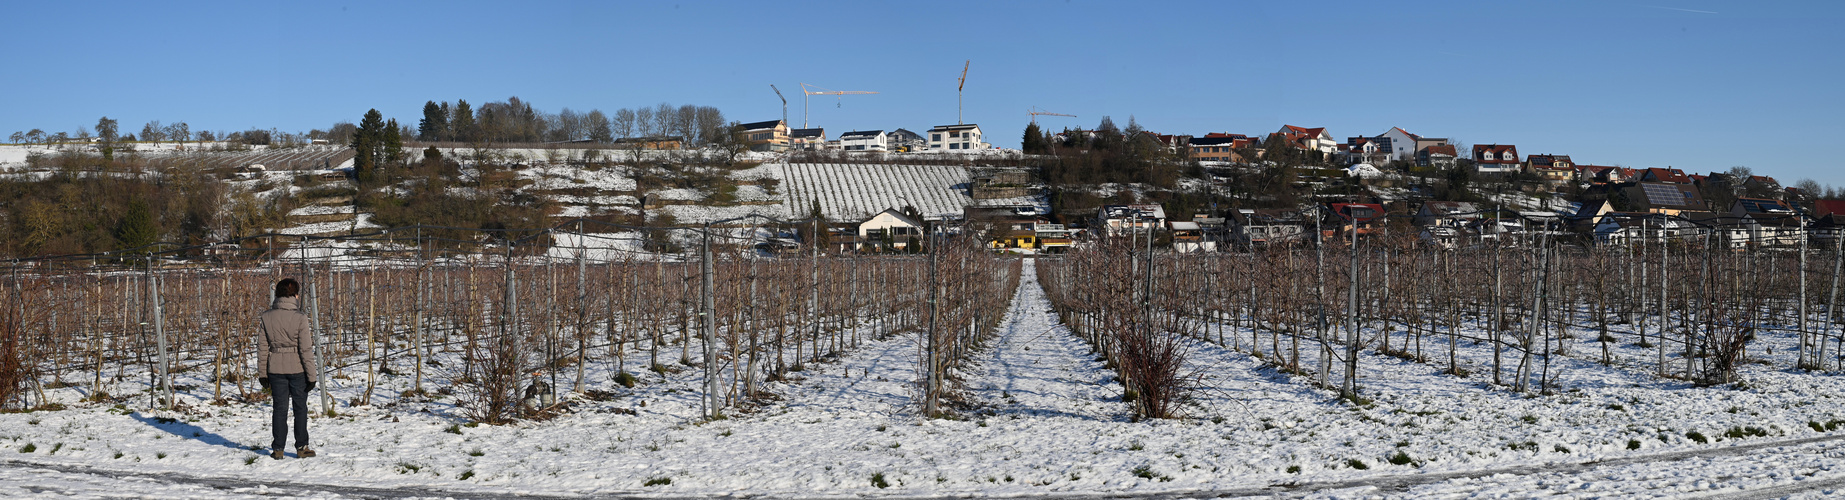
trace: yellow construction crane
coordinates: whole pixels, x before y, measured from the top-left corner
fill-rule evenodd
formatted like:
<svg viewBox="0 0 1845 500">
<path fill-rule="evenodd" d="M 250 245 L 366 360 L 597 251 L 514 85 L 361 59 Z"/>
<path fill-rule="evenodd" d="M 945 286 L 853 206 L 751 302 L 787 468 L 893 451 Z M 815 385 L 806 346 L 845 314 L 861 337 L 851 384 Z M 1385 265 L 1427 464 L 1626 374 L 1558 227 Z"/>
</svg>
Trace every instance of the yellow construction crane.
<svg viewBox="0 0 1845 500">
<path fill-rule="evenodd" d="M 832 95 L 836 96 L 851 95 L 876 94 L 879 92 L 865 91 L 836 91 L 815 86 L 804 83 L 800 83 L 804 96 L 804 105 L 803 128 L 808 128 L 808 96 L 817 95 Z M 810 87 L 814 89 L 819 89 L 818 91 L 808 90 Z"/>
<path fill-rule="evenodd" d="M 962 92 L 964 88 L 967 72 L 971 64 L 971 59 L 965 62 L 963 72 L 959 79 L 957 89 L 957 124 L 964 124 L 962 116 Z"/>
<path fill-rule="evenodd" d="M 1036 117 L 1042 115 L 1047 116 L 1076 117 L 1076 115 L 1064 114 L 1051 112 L 1040 109 L 1034 106 L 1028 110 L 1028 114 L 1031 115 L 1031 123 L 1035 123 Z"/>
</svg>

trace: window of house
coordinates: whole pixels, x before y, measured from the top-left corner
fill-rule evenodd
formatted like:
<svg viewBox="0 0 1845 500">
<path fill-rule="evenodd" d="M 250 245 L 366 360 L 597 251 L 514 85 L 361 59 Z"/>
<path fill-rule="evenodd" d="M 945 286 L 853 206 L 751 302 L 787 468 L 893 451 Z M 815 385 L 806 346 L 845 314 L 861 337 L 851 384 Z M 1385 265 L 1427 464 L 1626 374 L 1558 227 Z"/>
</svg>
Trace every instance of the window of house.
<svg viewBox="0 0 1845 500">
<path fill-rule="evenodd" d="M 942 140 L 942 134 L 938 133 L 933 133 L 932 136 L 932 141 L 936 141 L 938 142 Z"/>
<path fill-rule="evenodd" d="M 960 134 L 961 135 L 959 131 L 950 131 L 949 133 L 949 137 L 960 137 Z"/>
</svg>

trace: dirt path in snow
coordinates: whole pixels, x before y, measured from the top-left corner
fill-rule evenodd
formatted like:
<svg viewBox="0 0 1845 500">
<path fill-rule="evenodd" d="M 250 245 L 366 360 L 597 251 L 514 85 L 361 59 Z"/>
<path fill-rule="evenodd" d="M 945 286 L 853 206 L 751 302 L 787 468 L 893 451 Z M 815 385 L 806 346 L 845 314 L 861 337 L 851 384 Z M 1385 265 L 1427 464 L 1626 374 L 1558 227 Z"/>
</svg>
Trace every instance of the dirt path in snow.
<svg viewBox="0 0 1845 500">
<path fill-rule="evenodd" d="M 1068 418 L 1103 421 L 1121 421 L 1127 419 L 1127 407 L 1120 401 L 1121 391 L 1112 374 L 1084 342 L 1074 336 L 1056 317 L 1038 281 L 1034 259 L 1026 259 L 1021 268 L 1021 281 L 989 351 L 969 375 L 968 392 L 995 416 Z"/>
</svg>

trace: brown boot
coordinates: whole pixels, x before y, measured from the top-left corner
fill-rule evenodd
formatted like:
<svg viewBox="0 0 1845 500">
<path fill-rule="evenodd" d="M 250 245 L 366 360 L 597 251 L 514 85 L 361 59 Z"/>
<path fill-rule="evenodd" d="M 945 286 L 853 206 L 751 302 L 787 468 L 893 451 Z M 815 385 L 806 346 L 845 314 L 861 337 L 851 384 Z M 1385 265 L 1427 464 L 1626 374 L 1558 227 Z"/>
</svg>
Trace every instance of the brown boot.
<svg viewBox="0 0 1845 500">
<path fill-rule="evenodd" d="M 316 452 L 312 449 L 308 447 L 302 447 L 297 449 L 297 456 L 300 458 L 310 458 L 316 456 Z"/>
<path fill-rule="evenodd" d="M 271 459 L 280 460 L 284 458 L 284 451 L 281 449 L 274 449 L 270 455 Z"/>
</svg>

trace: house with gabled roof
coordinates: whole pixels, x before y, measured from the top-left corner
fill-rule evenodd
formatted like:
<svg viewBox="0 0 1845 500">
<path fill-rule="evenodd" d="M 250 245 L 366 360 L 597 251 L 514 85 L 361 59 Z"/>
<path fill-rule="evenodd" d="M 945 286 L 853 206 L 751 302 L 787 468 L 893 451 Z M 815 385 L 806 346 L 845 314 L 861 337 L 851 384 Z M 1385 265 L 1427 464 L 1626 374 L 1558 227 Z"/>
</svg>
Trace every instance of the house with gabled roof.
<svg viewBox="0 0 1845 500">
<path fill-rule="evenodd" d="M 1412 220 L 1416 226 L 1437 226 L 1456 227 L 1464 225 L 1470 221 L 1481 217 L 1480 209 L 1474 204 L 1469 202 L 1449 201 L 1426 201 L 1421 206 Z"/>
<path fill-rule="evenodd" d="M 839 135 L 840 149 L 847 151 L 875 151 L 879 152 L 889 150 L 888 136 L 881 130 L 873 130 L 869 131 L 853 131 Z"/>
<path fill-rule="evenodd" d="M 1668 167 L 1664 168 L 1655 167 L 1645 169 L 1641 174 L 1639 180 L 1645 182 L 1663 182 L 1684 184 L 1688 184 L 1692 183 L 1692 179 L 1683 172 L 1682 170 Z"/>
<path fill-rule="evenodd" d="M 1811 226 L 1814 243 L 1821 248 L 1830 248 L 1837 249 L 1837 243 L 1841 237 L 1845 235 L 1845 200 L 1820 200 L 1813 202 L 1812 214 L 1816 217 Z"/>
<path fill-rule="evenodd" d="M 925 136 L 903 128 L 899 128 L 886 133 L 890 151 L 909 152 L 920 151 L 928 147 L 928 142 Z"/>
<path fill-rule="evenodd" d="M 1326 226 L 1322 228 L 1322 237 L 1333 237 L 1355 228 L 1359 236 L 1367 235 L 1387 224 L 1387 210 L 1382 204 L 1349 203 L 1333 203 L 1328 205 L 1331 212 L 1324 220 Z"/>
<path fill-rule="evenodd" d="M 1576 176 L 1576 168 L 1568 155 L 1540 154 L 1527 155 L 1525 167 L 1526 171 L 1536 175 L 1553 184 L 1566 183 Z"/>
<path fill-rule="evenodd" d="M 1259 148 L 1254 138 L 1240 134 L 1220 133 L 1210 133 L 1204 136 L 1190 138 L 1187 146 L 1188 156 L 1196 161 L 1244 162 L 1249 161 L 1237 151 L 1252 148 Z"/>
<path fill-rule="evenodd" d="M 1337 141 L 1328 133 L 1324 127 L 1309 128 L 1290 125 L 1285 125 L 1275 134 L 1279 136 L 1292 146 L 1307 150 L 1316 151 L 1328 155 L 1332 154 L 1337 148 Z"/>
<path fill-rule="evenodd" d="M 1379 164 L 1390 161 L 1416 159 L 1424 148 L 1449 145 L 1447 138 L 1422 137 L 1398 127 L 1394 127 L 1376 136 L 1348 138 L 1348 144 L 1356 144 L 1357 140 L 1362 139 L 1371 144 L 1372 152 L 1383 155 L 1382 159 L 1367 158 L 1366 160 Z"/>
<path fill-rule="evenodd" d="M 759 151 L 782 151 L 788 149 L 790 142 L 790 129 L 783 120 L 746 123 L 738 126 L 744 135 L 745 140 L 749 143 L 752 150 Z"/>
<path fill-rule="evenodd" d="M 1388 139 L 1382 140 L 1365 137 L 1353 137 L 1348 139 L 1347 143 L 1338 145 L 1335 154 L 1338 163 L 1347 165 L 1359 163 L 1384 164 L 1390 160 Z"/>
<path fill-rule="evenodd" d="M 790 149 L 809 150 L 816 150 L 825 149 L 827 141 L 824 128 L 805 128 L 801 129 L 790 129 L 789 134 L 789 145 Z"/>
<path fill-rule="evenodd" d="M 1773 178 L 1768 176 L 1752 175 L 1748 179 L 1744 180 L 1743 187 L 1746 192 L 1763 196 L 1773 196 L 1780 195 L 1783 191 L 1781 184 Z"/>
<path fill-rule="evenodd" d="M 1788 246 L 1797 245 L 1801 238 L 1807 237 L 1804 233 L 1805 224 L 1800 215 L 1788 204 L 1779 200 L 1763 198 L 1738 197 L 1732 206 L 1730 213 L 1743 227 L 1747 228 L 1751 246 Z"/>
<path fill-rule="evenodd" d="M 1418 151 L 1416 157 L 1416 162 L 1418 166 L 1450 167 L 1454 165 L 1458 156 L 1457 150 L 1453 145 L 1443 144 L 1423 148 Z"/>
<path fill-rule="evenodd" d="M 966 151 L 992 149 L 992 145 L 983 141 L 983 136 L 978 124 L 958 124 L 956 125 L 942 125 L 931 128 L 928 132 L 928 149 L 937 152 L 961 152 Z"/>
<path fill-rule="evenodd" d="M 1620 189 L 1619 193 L 1626 197 L 1632 208 L 1646 212 L 1673 215 L 1690 210 L 1708 210 L 1707 205 L 1700 192 L 1696 187 L 1689 184 L 1661 182 L 1638 182 Z"/>
<path fill-rule="evenodd" d="M 1501 174 L 1514 173 L 1519 170 L 1522 163 L 1519 158 L 1515 145 L 1485 144 L 1475 144 L 1472 149 L 1472 157 L 1476 170 L 1481 173 L 1492 173 Z"/>
<path fill-rule="evenodd" d="M 887 209 L 857 224 L 858 251 L 900 251 L 908 249 L 911 242 L 919 241 L 924 235 L 924 223 L 895 209 Z"/>
</svg>

